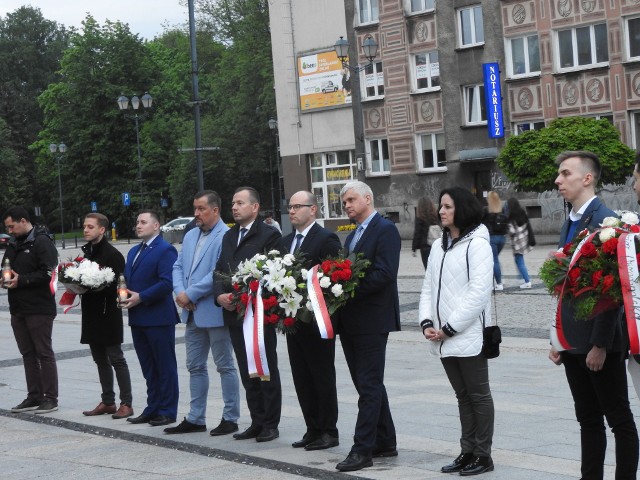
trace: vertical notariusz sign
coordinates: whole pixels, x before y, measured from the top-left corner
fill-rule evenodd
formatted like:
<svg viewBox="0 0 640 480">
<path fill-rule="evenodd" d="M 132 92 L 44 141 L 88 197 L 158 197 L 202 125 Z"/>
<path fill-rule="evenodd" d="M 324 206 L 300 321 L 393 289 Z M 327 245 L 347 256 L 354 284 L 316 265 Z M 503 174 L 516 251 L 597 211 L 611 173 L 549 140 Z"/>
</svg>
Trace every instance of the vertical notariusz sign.
<svg viewBox="0 0 640 480">
<path fill-rule="evenodd" d="M 484 89 L 486 105 L 488 133 L 489 138 L 504 138 L 504 133 L 501 89 L 500 82 L 500 75 L 498 63 L 483 63 Z"/>
</svg>

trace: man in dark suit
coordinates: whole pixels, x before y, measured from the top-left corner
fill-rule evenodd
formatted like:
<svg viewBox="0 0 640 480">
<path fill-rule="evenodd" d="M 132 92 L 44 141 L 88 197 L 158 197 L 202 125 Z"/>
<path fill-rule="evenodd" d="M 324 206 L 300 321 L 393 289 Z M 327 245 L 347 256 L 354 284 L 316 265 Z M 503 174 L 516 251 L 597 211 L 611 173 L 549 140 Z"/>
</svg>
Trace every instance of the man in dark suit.
<svg viewBox="0 0 640 480">
<path fill-rule="evenodd" d="M 621 312 L 617 309 L 604 312 L 587 321 L 576 319 L 570 302 L 563 301 L 561 315 L 556 321 L 557 340 L 553 343 L 565 350 L 559 352 L 553 346 L 548 357 L 557 365 L 564 364 L 566 377 L 574 400 L 576 416 L 581 429 L 581 474 L 584 479 L 602 479 L 607 440 L 604 418 L 612 429 L 616 443 L 616 478 L 636 478 L 639 448 L 637 429 L 629 404 L 625 361 L 629 347 Z M 572 207 L 569 218 L 562 227 L 559 244 L 560 248 L 572 240 L 584 229 L 595 230 L 605 218 L 618 216 L 595 196 L 596 186 L 600 177 L 601 167 L 598 157 L 591 152 L 571 151 L 560 154 L 556 160 L 558 167 L 558 176 L 555 181 L 561 195 Z"/>
<path fill-rule="evenodd" d="M 346 184 L 340 192 L 343 207 L 349 218 L 357 222 L 357 229 L 345 240 L 345 248 L 349 253 L 360 254 L 371 262 L 353 298 L 337 313 L 338 328 L 344 353 L 354 385 L 359 395 L 358 405 L 359 409 L 355 428 L 354 443 L 347 458 L 335 467 L 341 471 L 355 471 L 372 465 L 372 457 L 397 456 L 395 427 L 391 416 L 387 394 L 384 384 L 384 375 L 386 347 L 389 332 L 400 330 L 399 304 L 397 282 L 401 244 L 399 232 L 393 223 L 385 219 L 374 210 L 373 194 L 369 186 L 362 182 L 354 181 Z"/>
<path fill-rule="evenodd" d="M 259 442 L 266 442 L 278 438 L 279 434 L 278 428 L 281 412 L 282 394 L 276 354 L 277 340 L 275 327 L 271 325 L 264 325 L 264 340 L 270 377 L 268 381 L 249 377 L 248 365 L 242 324 L 244 319 L 239 318 L 230 301 L 229 294 L 232 290 L 231 283 L 217 276 L 214 285 L 214 295 L 217 304 L 225 309 L 223 313 L 224 322 L 228 327 L 242 382 L 245 389 L 247 402 L 251 417 L 251 425 L 244 431 L 233 435 L 235 439 L 240 440 L 255 438 Z M 232 212 L 236 225 L 226 232 L 223 238 L 220 256 L 216 265 L 216 271 L 225 274 L 233 274 L 237 269 L 239 263 L 258 254 L 280 249 L 282 238 L 279 232 L 258 219 L 260 200 L 258 192 L 250 187 L 240 187 L 235 192 L 232 202 Z"/>
<path fill-rule="evenodd" d="M 318 326 L 315 322 L 311 323 L 298 322 L 298 327 L 295 333 L 287 335 L 287 346 L 294 384 L 307 429 L 302 439 L 291 444 L 295 448 L 303 447 L 307 450 L 321 450 L 339 445 L 337 426 L 338 410 L 335 365 L 335 339 L 321 339 Z M 287 253 L 303 252 L 306 267 L 311 268 L 329 256 L 336 256 L 342 247 L 337 235 L 322 227 L 315 222 L 317 211 L 317 200 L 313 193 L 301 190 L 291 197 L 288 207 L 290 222 L 296 230 L 283 238 L 283 250 Z"/>
<path fill-rule="evenodd" d="M 147 405 L 140 416 L 127 418 L 127 421 L 135 424 L 148 423 L 153 426 L 160 426 L 174 423 L 176 419 L 179 392 L 175 346 L 175 325 L 180 321 L 173 298 L 172 268 L 178 256 L 175 248 L 159 236 L 160 230 L 159 216 L 154 212 L 146 210 L 139 213 L 136 225 L 136 232 L 142 243 L 129 251 L 124 273 L 130 297 L 122 303 L 123 308 L 127 308 L 134 346 L 147 384 Z"/>
</svg>

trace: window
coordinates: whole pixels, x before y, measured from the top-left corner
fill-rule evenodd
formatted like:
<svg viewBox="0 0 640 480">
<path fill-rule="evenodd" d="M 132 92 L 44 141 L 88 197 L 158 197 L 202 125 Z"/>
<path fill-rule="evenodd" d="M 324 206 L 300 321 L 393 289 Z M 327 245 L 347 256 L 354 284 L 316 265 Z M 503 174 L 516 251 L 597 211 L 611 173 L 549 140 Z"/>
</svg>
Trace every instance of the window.
<svg viewBox="0 0 640 480">
<path fill-rule="evenodd" d="M 633 59 L 640 60 L 640 17 L 626 19 L 626 36 L 625 40 L 627 48 L 628 55 L 628 59 Z"/>
<path fill-rule="evenodd" d="M 474 86 L 467 86 L 463 87 L 464 97 L 465 119 L 465 124 L 469 125 L 480 124 L 486 124 L 487 117 L 486 116 L 486 109 L 483 85 L 476 85 Z"/>
<path fill-rule="evenodd" d="M 390 174 L 390 166 L 388 144 L 387 139 L 377 139 L 373 140 L 370 140 L 366 142 L 367 155 L 369 162 L 368 174 L 375 175 L 386 174 Z"/>
<path fill-rule="evenodd" d="M 526 123 L 514 124 L 513 131 L 514 135 L 518 135 L 527 131 L 534 130 L 540 130 L 546 126 L 544 121 L 539 122 L 530 122 Z"/>
<path fill-rule="evenodd" d="M 511 39 L 507 43 L 507 71 L 509 76 L 514 76 L 523 75 L 540 72 L 540 60 L 538 38 L 537 34 L 524 37 Z"/>
<path fill-rule="evenodd" d="M 438 51 L 433 52 L 417 54 L 413 56 L 413 75 L 414 80 L 413 87 L 415 91 L 434 89 L 440 86 L 439 69 L 439 62 Z"/>
<path fill-rule="evenodd" d="M 414 13 L 426 11 L 434 9 L 435 0 L 410 0 L 410 12 Z"/>
<path fill-rule="evenodd" d="M 379 98 L 384 96 L 384 79 L 382 62 L 374 62 L 374 63 L 366 66 L 365 68 L 363 81 L 364 81 L 363 89 L 365 99 Z"/>
<path fill-rule="evenodd" d="M 606 63 L 608 62 L 608 50 L 607 29 L 606 24 L 598 24 L 557 31 L 557 44 L 559 64 L 559 69 L 572 69 Z"/>
<path fill-rule="evenodd" d="M 640 111 L 636 111 L 631 114 L 632 139 L 634 143 L 634 147 L 636 150 L 640 150 Z"/>
<path fill-rule="evenodd" d="M 347 216 L 343 212 L 339 194 L 342 187 L 349 181 L 357 179 L 356 172 L 356 165 L 354 160 L 352 151 L 338 151 L 340 152 L 316 153 L 308 156 L 311 171 L 312 191 L 316 196 L 318 203 L 318 218 L 330 219 L 331 218 L 342 218 Z"/>
<path fill-rule="evenodd" d="M 481 6 L 475 6 L 473 7 L 459 9 L 458 13 L 459 43 L 461 47 L 466 47 L 484 44 L 483 15 Z"/>
<path fill-rule="evenodd" d="M 379 17 L 379 13 L 378 0 L 358 0 L 359 10 L 359 14 L 360 24 L 365 24 L 370 23 L 377 22 Z"/>
<path fill-rule="evenodd" d="M 416 137 L 416 147 L 418 154 L 419 164 L 417 169 L 421 171 L 446 168 L 445 137 L 442 133 L 440 134 L 421 134 Z"/>
</svg>

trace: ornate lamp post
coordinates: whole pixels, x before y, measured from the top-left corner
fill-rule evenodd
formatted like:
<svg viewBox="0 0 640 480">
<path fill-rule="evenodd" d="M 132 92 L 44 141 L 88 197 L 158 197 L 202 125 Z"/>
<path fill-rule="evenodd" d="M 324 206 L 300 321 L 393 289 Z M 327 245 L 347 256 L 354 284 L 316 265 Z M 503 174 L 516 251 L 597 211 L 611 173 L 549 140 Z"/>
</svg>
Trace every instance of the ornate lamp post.
<svg viewBox="0 0 640 480">
<path fill-rule="evenodd" d="M 57 144 L 53 143 L 49 147 L 50 151 L 55 158 L 57 163 L 58 176 L 59 190 L 59 202 L 60 218 L 60 222 L 62 245 L 62 249 L 65 250 L 64 226 L 63 203 L 62 193 L 61 172 L 60 162 L 61 162 L 63 155 L 66 151 L 67 147 L 64 143 Z M 60 151 L 60 156 L 55 154 Z"/>
<path fill-rule="evenodd" d="M 135 113 L 133 114 L 125 114 L 126 117 L 134 119 L 135 123 L 137 148 L 138 166 L 138 176 L 136 180 L 139 184 L 140 208 L 144 208 L 144 186 L 142 172 L 141 153 L 139 133 L 139 121 L 145 118 L 148 114 L 147 112 L 143 113 L 137 113 L 141 103 L 145 109 L 151 108 L 153 99 L 147 92 L 140 98 L 135 94 L 131 99 L 131 105 Z M 118 106 L 121 111 L 127 111 L 129 107 L 129 98 L 123 95 L 121 95 L 117 100 Z"/>
<path fill-rule="evenodd" d="M 357 74 L 358 73 L 366 68 L 373 63 L 373 61 L 377 55 L 379 45 L 371 35 L 367 35 L 362 43 L 363 53 L 369 62 L 367 65 L 361 66 L 356 65 L 354 66 L 349 65 L 347 59 L 349 56 L 349 43 L 341 36 L 336 42 L 334 46 L 338 59 L 340 60 L 344 68 L 346 68 Z"/>
</svg>

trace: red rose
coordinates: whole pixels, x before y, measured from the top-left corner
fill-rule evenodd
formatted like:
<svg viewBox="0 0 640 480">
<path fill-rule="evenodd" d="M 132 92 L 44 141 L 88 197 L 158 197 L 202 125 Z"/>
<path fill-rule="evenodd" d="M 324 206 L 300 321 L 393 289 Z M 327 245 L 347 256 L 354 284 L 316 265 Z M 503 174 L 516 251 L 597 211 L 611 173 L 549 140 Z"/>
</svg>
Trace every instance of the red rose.
<svg viewBox="0 0 640 480">
<path fill-rule="evenodd" d="M 290 317 L 288 317 L 284 319 L 283 323 L 285 327 L 292 327 L 295 323 L 295 319 Z"/>
<path fill-rule="evenodd" d="M 278 315 L 274 313 L 274 314 L 265 315 L 264 318 L 265 322 L 269 324 L 275 324 L 278 322 L 279 318 L 279 316 Z"/>
<path fill-rule="evenodd" d="M 350 268 L 352 264 L 352 263 L 349 259 L 345 259 L 343 263 L 344 267 L 346 268 Z"/>
<path fill-rule="evenodd" d="M 592 274 L 591 281 L 592 279 L 592 285 L 594 288 L 597 287 L 600 282 L 602 278 L 604 273 L 602 270 L 598 270 Z"/>
<path fill-rule="evenodd" d="M 611 255 L 615 255 L 617 252 L 618 239 L 616 238 L 611 238 L 602 244 L 602 249 L 606 254 Z"/>
<path fill-rule="evenodd" d="M 578 268 L 572 268 L 568 273 L 567 275 L 569 284 L 574 287 L 577 286 L 579 278 L 582 273 L 582 271 Z"/>
<path fill-rule="evenodd" d="M 238 283 L 236 282 L 237 283 L 233 283 L 232 288 L 237 291 L 239 291 L 240 287 Z"/>
<path fill-rule="evenodd" d="M 332 262 L 328 260 L 327 260 L 323 262 L 322 261 L 321 267 L 322 271 L 326 274 L 330 271 L 332 266 Z"/>
<path fill-rule="evenodd" d="M 264 310 L 267 311 L 272 308 L 278 305 L 278 300 L 276 296 L 271 296 L 267 298 L 263 297 L 263 302 Z"/>
<path fill-rule="evenodd" d="M 581 250 L 582 256 L 586 257 L 587 258 L 593 258 L 597 256 L 597 250 L 593 243 L 591 242 L 586 242 L 586 243 L 582 245 Z"/>
<path fill-rule="evenodd" d="M 346 281 L 350 280 L 352 276 L 352 272 L 351 269 L 346 269 L 341 271 L 341 280 Z"/>
<path fill-rule="evenodd" d="M 334 283 L 338 283 L 341 277 L 341 271 L 339 270 L 335 270 L 337 271 L 332 272 L 330 276 L 332 282 Z"/>
<path fill-rule="evenodd" d="M 249 295 L 246 293 L 242 293 L 240 296 L 240 300 L 242 304 L 246 306 L 248 303 L 249 299 Z M 232 299 L 231 293 L 230 295 L 230 299 Z"/>
<path fill-rule="evenodd" d="M 562 250 L 565 255 L 570 255 L 571 243 L 568 243 L 564 245 L 563 250 Z"/>
<path fill-rule="evenodd" d="M 615 277 L 613 275 L 609 274 L 604 277 L 602 284 L 602 292 L 603 294 L 610 290 L 613 286 L 615 281 Z"/>
<path fill-rule="evenodd" d="M 259 284 L 260 283 L 256 280 L 252 280 L 249 284 L 249 289 L 253 292 L 257 292 Z"/>
<path fill-rule="evenodd" d="M 633 233 L 640 233 L 640 225 L 631 225 L 629 228 L 629 230 Z"/>
</svg>

